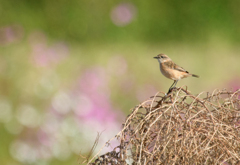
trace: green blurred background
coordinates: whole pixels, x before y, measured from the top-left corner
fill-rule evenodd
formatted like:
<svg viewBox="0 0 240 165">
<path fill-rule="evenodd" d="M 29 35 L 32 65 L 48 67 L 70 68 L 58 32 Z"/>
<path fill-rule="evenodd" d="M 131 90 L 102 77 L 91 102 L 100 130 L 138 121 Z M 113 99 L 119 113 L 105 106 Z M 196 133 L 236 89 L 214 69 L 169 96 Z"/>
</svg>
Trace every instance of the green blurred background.
<svg viewBox="0 0 240 165">
<path fill-rule="evenodd" d="M 83 160 L 79 155 L 80 151 L 85 156 L 90 150 L 98 132 L 102 132 L 96 152 L 111 138 L 118 133 L 125 118 L 130 112 L 131 108 L 160 91 L 167 92 L 172 82 L 161 75 L 157 61 L 153 57 L 160 53 L 164 53 L 170 56 L 176 63 L 192 73 L 200 75 L 200 79 L 192 78 L 179 81 L 178 86 L 187 85 L 189 90 L 195 94 L 205 91 L 212 92 L 215 88 L 234 90 L 240 87 L 240 57 L 239 53 L 240 33 L 240 1 L 214 0 L 188 1 L 170 0 L 134 1 L 87 0 L 64 0 L 52 1 L 48 0 L 28 1 L 0 0 L 0 121 L 1 125 L 0 140 L 0 154 L 1 164 L 8 165 L 30 164 L 45 165 L 77 164 Z M 113 149 L 117 142 L 112 142 L 110 146 L 104 149 L 102 153 Z"/>
</svg>

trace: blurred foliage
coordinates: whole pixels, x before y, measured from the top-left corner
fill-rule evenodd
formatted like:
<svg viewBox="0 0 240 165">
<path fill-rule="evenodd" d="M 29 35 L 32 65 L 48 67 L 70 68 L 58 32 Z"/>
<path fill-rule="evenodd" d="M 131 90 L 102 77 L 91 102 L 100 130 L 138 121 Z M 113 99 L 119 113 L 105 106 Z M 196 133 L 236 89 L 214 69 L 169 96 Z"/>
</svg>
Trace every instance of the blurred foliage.
<svg viewBox="0 0 240 165">
<path fill-rule="evenodd" d="M 236 1 L 219 0 L 207 1 L 209 0 L 193 1 L 183 1 L 173 0 L 165 1 L 154 0 L 150 2 L 134 0 L 125 2 L 131 2 L 137 8 L 137 17 L 129 26 L 123 27 L 114 26 L 110 18 L 110 14 L 113 9 L 120 2 L 108 0 L 99 1 L 91 0 L 87 1 L 77 0 L 60 0 L 56 1 L 42 0 L 35 1 L 23 0 L 16 5 L 16 1 L 12 0 L 5 1 L 1 0 L 1 10 L 0 14 L 1 18 L 0 24 L 3 25 L 14 23 L 21 24 L 27 32 L 37 29 L 43 30 L 50 36 L 55 38 L 78 41 L 84 42 L 89 41 L 114 41 L 134 39 L 142 40 L 150 42 L 183 41 L 198 42 L 202 42 L 206 41 L 211 33 L 216 33 L 216 35 L 222 35 L 230 40 L 239 42 L 240 35 L 239 28 L 240 20 L 238 19 L 239 13 L 238 7 L 240 2 Z"/>
</svg>

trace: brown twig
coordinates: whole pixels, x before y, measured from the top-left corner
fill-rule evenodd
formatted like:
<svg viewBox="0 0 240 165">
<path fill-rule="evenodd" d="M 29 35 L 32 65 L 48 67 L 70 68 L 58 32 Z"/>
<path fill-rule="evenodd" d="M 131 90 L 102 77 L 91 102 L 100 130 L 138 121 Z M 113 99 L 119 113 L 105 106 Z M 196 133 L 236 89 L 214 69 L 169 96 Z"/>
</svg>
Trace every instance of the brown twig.
<svg viewBox="0 0 240 165">
<path fill-rule="evenodd" d="M 235 92 L 223 90 L 216 90 L 211 94 L 203 92 L 195 96 L 186 89 L 180 88 L 174 88 L 171 92 L 166 95 L 161 92 L 135 107 L 125 121 L 123 129 L 116 136 L 120 143 L 118 147 L 111 152 L 105 154 L 100 156 L 96 159 L 97 155 L 92 158 L 88 163 L 94 165 L 113 164 L 117 165 L 132 164 L 152 164 L 220 164 L 224 163 L 233 164 L 240 164 L 240 90 Z M 94 162 L 91 161 L 95 158 Z"/>
</svg>

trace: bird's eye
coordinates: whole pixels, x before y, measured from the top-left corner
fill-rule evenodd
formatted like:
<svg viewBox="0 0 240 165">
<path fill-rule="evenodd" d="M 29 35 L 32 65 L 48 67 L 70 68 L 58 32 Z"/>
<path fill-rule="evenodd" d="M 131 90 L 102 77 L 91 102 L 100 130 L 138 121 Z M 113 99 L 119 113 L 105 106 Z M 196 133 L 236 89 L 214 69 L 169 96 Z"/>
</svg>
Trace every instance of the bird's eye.
<svg viewBox="0 0 240 165">
<path fill-rule="evenodd" d="M 164 58 L 164 56 L 161 56 L 161 58 Z"/>
</svg>

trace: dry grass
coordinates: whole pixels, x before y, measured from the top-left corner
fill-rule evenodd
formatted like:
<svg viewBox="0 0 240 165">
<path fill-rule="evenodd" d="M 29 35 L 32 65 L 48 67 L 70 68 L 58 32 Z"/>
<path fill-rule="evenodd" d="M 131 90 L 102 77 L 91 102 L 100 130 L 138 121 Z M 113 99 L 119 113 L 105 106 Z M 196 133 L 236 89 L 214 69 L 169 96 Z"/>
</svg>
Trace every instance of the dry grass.
<svg viewBox="0 0 240 165">
<path fill-rule="evenodd" d="M 196 96 L 191 94 L 187 89 L 180 88 L 176 88 L 170 93 L 166 97 L 164 93 L 160 93 L 135 107 L 124 123 L 122 131 L 117 134 L 115 138 L 119 139 L 120 145 L 112 151 L 100 156 L 95 156 L 87 163 L 92 165 L 103 164 L 137 164 L 141 165 L 156 164 L 176 164 L 180 165 L 185 164 L 240 164 L 240 90 L 235 92 L 224 90 L 216 90 L 211 94 L 203 92 Z"/>
</svg>

